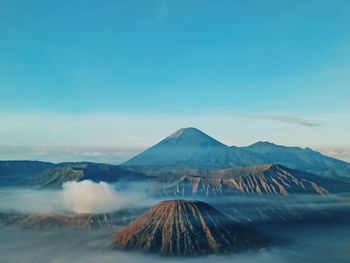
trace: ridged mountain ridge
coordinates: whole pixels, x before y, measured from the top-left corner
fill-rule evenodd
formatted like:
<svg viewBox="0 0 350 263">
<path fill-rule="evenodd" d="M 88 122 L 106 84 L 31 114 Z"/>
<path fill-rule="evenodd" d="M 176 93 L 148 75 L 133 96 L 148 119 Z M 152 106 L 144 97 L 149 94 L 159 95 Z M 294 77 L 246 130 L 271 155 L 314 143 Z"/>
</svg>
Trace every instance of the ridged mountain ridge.
<svg viewBox="0 0 350 263">
<path fill-rule="evenodd" d="M 74 213 L 52 212 L 39 212 L 28 214 L 14 214 L 0 213 L 0 221 L 8 225 L 16 226 L 25 229 L 42 229 L 79 228 L 88 229 L 97 228 L 114 227 L 117 225 L 124 225 L 131 221 L 129 220 L 135 218 L 130 212 L 126 211 L 117 211 L 119 212 L 105 213 L 99 213 L 95 214 L 89 213 Z"/>
<path fill-rule="evenodd" d="M 104 182 L 113 183 L 124 180 L 129 181 L 135 181 L 145 179 L 145 176 L 139 173 L 125 170 L 120 167 L 113 165 L 104 164 L 84 163 L 78 163 L 74 164 L 68 164 L 64 166 L 60 166 L 47 169 L 38 174 L 33 176 L 23 184 L 30 186 L 34 186 L 44 188 L 60 188 L 66 182 L 73 181 L 77 181 L 90 180 L 94 182 Z"/>
<path fill-rule="evenodd" d="M 128 226 L 117 232 L 113 237 L 114 248 L 128 250 L 136 250 L 157 253 L 164 255 L 183 256 L 190 256 L 212 254 L 228 253 L 250 248 L 258 248 L 267 244 L 267 239 L 257 232 L 242 226 L 236 223 L 230 218 L 218 210 L 204 202 L 184 200 L 172 200 L 161 202 L 152 208 Z"/>
<path fill-rule="evenodd" d="M 342 183 L 300 171 L 287 168 L 281 165 L 271 164 L 266 165 L 245 167 L 235 167 L 221 170 L 209 171 L 201 176 L 184 176 L 172 185 L 163 190 L 162 194 L 166 196 L 191 196 L 195 195 L 208 196 L 221 196 L 241 193 L 260 194 L 281 194 L 283 195 L 296 193 L 324 195 L 333 192 L 343 192 L 350 189 L 349 184 Z"/>
</svg>

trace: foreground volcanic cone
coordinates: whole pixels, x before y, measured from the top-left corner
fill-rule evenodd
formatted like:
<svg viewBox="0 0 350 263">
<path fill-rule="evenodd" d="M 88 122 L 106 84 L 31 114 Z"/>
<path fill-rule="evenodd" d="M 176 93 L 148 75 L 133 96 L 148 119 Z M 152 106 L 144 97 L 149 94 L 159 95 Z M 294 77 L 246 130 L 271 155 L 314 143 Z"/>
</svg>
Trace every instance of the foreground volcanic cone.
<svg viewBox="0 0 350 263">
<path fill-rule="evenodd" d="M 227 216 L 218 210 L 206 203 L 198 201 L 176 200 L 161 202 L 155 206 L 128 226 L 117 232 L 113 237 L 113 244 L 116 249 L 135 250 L 156 253 L 167 255 L 191 256 L 211 254 L 224 254 L 244 249 L 255 248 L 259 248 L 267 244 L 267 239 L 257 232 L 246 228 L 234 222 Z"/>
</svg>

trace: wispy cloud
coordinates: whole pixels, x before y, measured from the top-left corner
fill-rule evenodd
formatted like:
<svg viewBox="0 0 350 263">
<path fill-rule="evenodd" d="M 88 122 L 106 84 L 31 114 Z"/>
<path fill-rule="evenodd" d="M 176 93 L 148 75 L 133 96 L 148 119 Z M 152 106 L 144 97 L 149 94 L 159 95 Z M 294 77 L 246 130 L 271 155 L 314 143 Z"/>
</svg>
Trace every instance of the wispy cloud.
<svg viewBox="0 0 350 263">
<path fill-rule="evenodd" d="M 83 161 L 100 162 L 104 163 L 117 164 L 123 162 L 145 149 L 141 148 L 132 148 L 110 147 L 70 147 L 64 146 L 60 147 L 40 146 L 6 146 L 0 145 L 0 160 L 36 160 L 47 161 L 56 163 L 60 162 Z"/>
<path fill-rule="evenodd" d="M 273 120 L 281 122 L 295 124 L 303 126 L 312 127 L 319 127 L 324 125 L 327 124 L 323 121 L 318 120 L 314 119 L 310 119 L 302 118 L 295 116 L 291 115 L 271 114 L 260 114 L 258 115 L 254 115 L 250 117 L 261 119 L 264 119 Z"/>
<path fill-rule="evenodd" d="M 339 159 L 349 162 L 350 162 L 350 147 L 315 147 L 315 149 L 326 155 Z"/>
</svg>

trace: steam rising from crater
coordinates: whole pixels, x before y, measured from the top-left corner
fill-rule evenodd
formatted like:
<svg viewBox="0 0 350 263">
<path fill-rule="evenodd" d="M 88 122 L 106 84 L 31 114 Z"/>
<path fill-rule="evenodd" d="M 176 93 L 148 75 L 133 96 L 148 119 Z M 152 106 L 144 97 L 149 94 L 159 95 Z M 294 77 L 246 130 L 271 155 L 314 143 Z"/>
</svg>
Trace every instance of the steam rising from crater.
<svg viewBox="0 0 350 263">
<path fill-rule="evenodd" d="M 8 188 L 0 189 L 0 212 L 16 212 L 25 213 L 48 212 L 64 212 L 87 213 L 103 213 L 114 212 L 123 209 L 135 209 L 143 207 L 149 207 L 155 204 L 157 201 L 150 198 L 144 190 L 146 188 L 145 184 L 134 184 L 130 186 L 115 184 L 110 184 L 102 182 L 96 183 L 86 180 L 78 182 L 68 182 L 63 185 L 63 189 L 57 190 L 42 190 L 34 189 Z"/>
<path fill-rule="evenodd" d="M 63 185 L 63 199 L 66 204 L 76 213 L 94 213 L 109 212 L 121 209 L 127 204 L 131 202 L 131 198 L 125 195 L 118 193 L 114 190 L 113 186 L 103 182 L 96 183 L 89 181 L 82 181 L 80 182 L 68 182 Z"/>
</svg>

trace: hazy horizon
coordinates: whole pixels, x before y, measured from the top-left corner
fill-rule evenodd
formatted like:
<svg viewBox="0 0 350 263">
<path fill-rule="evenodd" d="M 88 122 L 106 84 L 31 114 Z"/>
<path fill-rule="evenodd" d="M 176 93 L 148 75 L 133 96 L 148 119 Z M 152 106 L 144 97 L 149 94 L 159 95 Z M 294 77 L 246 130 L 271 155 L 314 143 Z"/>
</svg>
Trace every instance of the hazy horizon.
<svg viewBox="0 0 350 263">
<path fill-rule="evenodd" d="M 91 162 L 111 164 L 119 164 L 125 161 L 147 149 L 149 147 L 137 148 L 125 148 L 109 146 L 110 147 L 86 146 L 22 146 L 0 145 L 0 160 L 20 160 L 43 161 L 56 163 L 65 162 Z M 328 156 L 348 162 L 350 162 L 350 147 L 323 147 L 297 146 L 303 148 L 308 147 L 321 153 Z"/>
<path fill-rule="evenodd" d="M 0 31 L 2 35 L 0 69 L 0 145 L 74 147 L 92 147 L 147 148 L 179 128 L 193 126 L 229 145 L 243 146 L 259 141 L 269 141 L 282 145 L 332 149 L 349 148 L 348 134 L 350 130 L 349 83 L 350 53 L 349 36 L 350 32 L 348 11 L 350 2 L 342 0 L 334 2 L 321 0 L 301 1 L 226 1 L 181 1 L 156 0 L 136 1 L 132 4 L 121 1 L 99 1 L 49 2 L 42 0 L 0 1 Z"/>
</svg>

